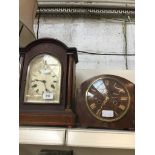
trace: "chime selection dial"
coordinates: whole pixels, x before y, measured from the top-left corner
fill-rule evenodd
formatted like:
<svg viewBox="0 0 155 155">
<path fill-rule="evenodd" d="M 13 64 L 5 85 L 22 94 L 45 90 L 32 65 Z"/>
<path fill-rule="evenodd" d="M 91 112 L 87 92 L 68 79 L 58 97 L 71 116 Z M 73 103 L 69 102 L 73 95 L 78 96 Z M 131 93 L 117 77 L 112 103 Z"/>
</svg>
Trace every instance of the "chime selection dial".
<svg viewBox="0 0 155 155">
<path fill-rule="evenodd" d="M 127 112 L 130 106 L 130 95 L 128 91 L 124 85 L 118 80 L 115 79 L 111 77 L 104 77 L 106 78 L 101 78 L 97 79 L 90 84 L 86 92 L 86 103 L 89 110 L 92 115 L 99 120 L 106 122 L 111 122 L 116 121 L 122 118 Z"/>
</svg>

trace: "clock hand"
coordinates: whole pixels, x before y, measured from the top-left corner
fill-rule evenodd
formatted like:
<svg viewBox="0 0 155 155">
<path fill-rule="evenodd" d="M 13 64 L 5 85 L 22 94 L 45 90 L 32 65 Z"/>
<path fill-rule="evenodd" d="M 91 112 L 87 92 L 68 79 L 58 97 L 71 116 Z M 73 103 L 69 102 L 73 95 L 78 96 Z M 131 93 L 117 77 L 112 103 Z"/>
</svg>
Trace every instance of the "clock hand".
<svg viewBox="0 0 155 155">
<path fill-rule="evenodd" d="M 46 88 L 46 80 L 41 80 L 42 83 L 43 81 L 45 88 L 45 89 L 47 92 L 51 92 Z"/>
<path fill-rule="evenodd" d="M 31 82 L 39 81 L 43 83 L 45 87 L 45 89 L 46 91 L 51 92 L 47 89 L 46 84 L 46 80 L 42 80 L 36 79 Z"/>
<path fill-rule="evenodd" d="M 109 98 L 106 94 L 106 97 L 104 101 L 103 101 L 101 105 L 101 110 L 105 104 L 109 101 Z"/>
<path fill-rule="evenodd" d="M 112 101 L 113 105 L 115 105 L 116 107 L 117 103 L 117 99 L 116 101 L 117 97 L 113 96 L 108 90 L 108 94 L 110 98 L 110 104 Z"/>
<path fill-rule="evenodd" d="M 96 115 L 100 115 L 101 112 L 104 105 L 108 102 L 109 98 L 106 94 L 106 97 L 104 101 L 102 102 L 101 106 L 98 110 L 96 114 Z"/>
</svg>

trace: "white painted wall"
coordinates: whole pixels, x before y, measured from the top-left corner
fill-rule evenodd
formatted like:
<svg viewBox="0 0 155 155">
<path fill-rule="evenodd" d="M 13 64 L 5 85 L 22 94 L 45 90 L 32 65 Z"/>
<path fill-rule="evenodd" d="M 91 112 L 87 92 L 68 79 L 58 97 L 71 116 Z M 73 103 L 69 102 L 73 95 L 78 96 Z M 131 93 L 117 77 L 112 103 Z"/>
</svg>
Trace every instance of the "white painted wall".
<svg viewBox="0 0 155 155">
<path fill-rule="evenodd" d="M 110 20 L 103 18 L 93 18 L 71 17 L 54 17 L 50 15 L 42 15 L 40 19 L 39 38 L 48 37 L 55 38 L 63 42 L 70 47 L 76 47 L 79 51 L 83 51 L 101 53 L 125 53 L 125 38 L 123 33 L 124 27 L 124 21 L 116 20 Z M 101 74 L 105 74 L 104 70 L 112 70 L 115 75 L 118 70 L 126 70 L 125 60 L 125 56 L 116 56 L 90 55 L 86 54 L 78 53 L 79 62 L 77 65 L 77 83 L 78 85 L 82 82 L 81 77 L 87 77 L 86 72 L 92 73 L 92 76 Z M 135 53 L 135 27 L 134 23 L 127 23 L 126 29 L 127 41 L 127 52 L 131 54 Z M 135 62 L 134 56 L 128 56 L 128 70 L 134 70 Z M 37 28 L 37 24 L 34 25 L 35 33 Z M 130 77 L 127 79 L 134 79 L 134 73 L 132 78 Z M 37 20 L 34 22 L 37 23 Z M 128 73 L 127 76 L 128 78 Z"/>
</svg>

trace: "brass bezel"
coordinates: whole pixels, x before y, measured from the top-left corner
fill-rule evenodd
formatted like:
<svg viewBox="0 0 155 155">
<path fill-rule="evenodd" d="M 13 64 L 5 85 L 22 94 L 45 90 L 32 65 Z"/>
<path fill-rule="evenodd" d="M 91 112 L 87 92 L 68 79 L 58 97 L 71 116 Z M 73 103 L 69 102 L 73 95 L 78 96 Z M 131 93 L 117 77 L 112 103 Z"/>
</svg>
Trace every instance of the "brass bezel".
<svg viewBox="0 0 155 155">
<path fill-rule="evenodd" d="M 130 106 L 131 100 L 130 94 L 128 90 L 118 79 L 111 77 L 105 76 L 107 77 L 102 76 L 104 77 L 100 77 L 95 80 L 91 82 L 86 91 L 85 96 L 86 104 L 92 116 L 93 115 L 96 119 L 106 122 L 114 122 L 119 120 L 127 113 Z M 118 117 L 110 120 L 103 118 L 97 116 L 93 113 L 88 104 L 87 95 L 88 92 L 93 83 L 94 83 L 99 80 L 104 79 L 106 78 L 111 79 L 116 81 L 123 86 L 123 89 L 124 87 L 127 93 L 129 98 L 128 103 L 128 105 L 126 109 L 121 116 Z"/>
</svg>

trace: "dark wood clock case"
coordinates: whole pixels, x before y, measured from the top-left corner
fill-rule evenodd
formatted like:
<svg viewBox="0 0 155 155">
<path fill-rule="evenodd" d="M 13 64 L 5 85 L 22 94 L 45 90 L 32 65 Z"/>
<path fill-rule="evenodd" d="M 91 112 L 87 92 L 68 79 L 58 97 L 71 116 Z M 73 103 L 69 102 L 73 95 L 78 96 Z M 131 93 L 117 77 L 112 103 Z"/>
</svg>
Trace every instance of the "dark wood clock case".
<svg viewBox="0 0 155 155">
<path fill-rule="evenodd" d="M 19 77 L 20 82 L 20 86 L 19 91 L 20 91 L 19 98 L 19 121 L 20 125 L 37 125 L 58 126 L 74 126 L 75 122 L 74 106 L 74 102 L 75 98 L 74 99 L 75 91 L 74 93 L 75 87 L 75 66 L 78 61 L 77 51 L 76 48 L 69 48 L 63 43 L 57 40 L 49 38 L 44 38 L 35 41 L 31 43 L 27 46 L 24 48 L 20 49 L 20 79 Z M 57 104 L 30 104 L 24 103 L 24 93 L 26 81 L 26 78 L 28 66 L 30 62 L 35 56 L 39 55 L 40 54 L 48 54 L 57 58 L 60 62 L 62 67 L 62 71 L 60 94 L 60 103 L 56 105 Z"/>
<path fill-rule="evenodd" d="M 112 75 L 100 75 L 95 77 L 94 77 L 87 80 L 82 83 L 77 91 L 77 98 L 76 109 L 78 120 L 78 126 L 86 128 L 92 127 L 90 128 L 96 128 L 113 129 L 130 130 L 134 130 L 135 128 L 135 85 L 131 82 L 121 77 L 116 76 Z M 103 78 L 101 77 L 111 77 L 120 81 L 128 91 L 130 95 L 130 106 L 126 114 L 120 119 L 116 121 L 110 122 L 103 121 L 98 119 L 93 116 L 89 110 L 87 105 L 86 104 L 86 97 L 85 95 L 88 89 L 88 88 L 92 82 L 99 78 Z"/>
</svg>

